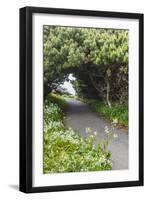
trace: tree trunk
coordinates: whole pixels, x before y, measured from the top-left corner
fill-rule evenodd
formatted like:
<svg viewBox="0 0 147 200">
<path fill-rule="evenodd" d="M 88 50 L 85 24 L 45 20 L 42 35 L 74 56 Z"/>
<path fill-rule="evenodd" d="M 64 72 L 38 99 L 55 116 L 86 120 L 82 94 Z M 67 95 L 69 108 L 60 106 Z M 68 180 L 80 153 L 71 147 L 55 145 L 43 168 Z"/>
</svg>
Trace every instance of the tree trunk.
<svg viewBox="0 0 147 200">
<path fill-rule="evenodd" d="M 97 91 L 99 92 L 99 89 L 96 83 L 96 82 L 91 74 L 89 74 L 90 79 L 92 84 Z"/>
<path fill-rule="evenodd" d="M 110 94 L 110 84 L 108 78 L 106 81 L 106 100 L 107 104 L 111 109 L 111 103 L 109 98 Z"/>
</svg>

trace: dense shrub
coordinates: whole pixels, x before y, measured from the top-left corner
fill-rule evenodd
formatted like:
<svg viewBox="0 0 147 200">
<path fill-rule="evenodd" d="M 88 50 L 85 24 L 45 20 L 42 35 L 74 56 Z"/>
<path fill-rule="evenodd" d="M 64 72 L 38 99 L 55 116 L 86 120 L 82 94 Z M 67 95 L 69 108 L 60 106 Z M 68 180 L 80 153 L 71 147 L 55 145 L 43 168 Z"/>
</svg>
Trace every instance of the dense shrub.
<svg viewBox="0 0 147 200">
<path fill-rule="evenodd" d="M 92 98 L 97 97 L 101 100 L 106 102 L 110 106 L 114 101 L 120 104 L 127 104 L 128 100 L 128 73 L 129 37 L 129 31 L 127 30 L 89 28 L 67 27 L 44 26 L 43 31 L 44 40 L 43 45 L 43 52 L 44 80 L 44 93 L 45 95 L 51 91 L 56 88 L 56 86 L 65 81 L 71 72 L 76 79 L 74 86 L 76 91 L 79 96 Z"/>
<path fill-rule="evenodd" d="M 44 170 L 43 168 L 44 173 L 70 172 L 83 172 L 90 171 L 109 170 L 112 168 L 111 159 L 110 160 L 111 155 L 107 148 L 106 143 L 100 143 L 96 149 L 94 146 L 95 137 L 96 136 L 92 135 L 86 138 L 81 137 L 80 135 L 71 128 L 66 127 L 64 123 L 64 118 L 61 110 L 57 103 L 53 103 L 53 98 L 51 102 L 48 98 L 45 103 L 44 108 Z"/>
</svg>

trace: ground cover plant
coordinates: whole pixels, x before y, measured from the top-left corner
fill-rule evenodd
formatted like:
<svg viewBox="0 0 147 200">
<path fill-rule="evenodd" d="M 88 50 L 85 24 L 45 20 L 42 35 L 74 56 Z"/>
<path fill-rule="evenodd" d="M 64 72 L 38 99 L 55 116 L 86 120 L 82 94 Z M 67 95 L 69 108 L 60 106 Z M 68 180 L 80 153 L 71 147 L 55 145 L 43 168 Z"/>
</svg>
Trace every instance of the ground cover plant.
<svg viewBox="0 0 147 200">
<path fill-rule="evenodd" d="M 128 124 L 128 107 L 126 105 L 112 104 L 112 106 L 110 107 L 104 103 L 100 101 L 96 100 L 87 100 L 86 102 L 89 104 L 96 113 L 101 115 L 105 117 L 113 122 L 114 121 L 116 121 L 118 125 L 126 126 L 127 128 Z"/>
<path fill-rule="evenodd" d="M 81 136 L 71 128 L 66 126 L 64 122 L 64 115 L 61 109 L 57 103 L 53 103 L 53 99 L 48 98 L 45 102 L 44 107 L 44 167 L 43 169 L 44 173 L 70 172 L 80 172 L 91 171 L 110 170 L 112 167 L 111 158 L 111 154 L 108 150 L 108 141 L 99 143 L 96 149 L 94 145 L 95 137 L 95 133 L 86 138 L 84 138 Z M 58 102 L 59 104 L 59 97 Z"/>
</svg>

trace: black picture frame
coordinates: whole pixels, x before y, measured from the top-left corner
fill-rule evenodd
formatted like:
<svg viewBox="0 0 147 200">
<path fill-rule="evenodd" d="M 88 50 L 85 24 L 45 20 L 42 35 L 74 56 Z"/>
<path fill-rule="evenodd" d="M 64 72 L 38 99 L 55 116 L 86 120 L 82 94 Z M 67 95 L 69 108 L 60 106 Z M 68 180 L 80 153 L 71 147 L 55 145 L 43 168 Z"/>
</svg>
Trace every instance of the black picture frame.
<svg viewBox="0 0 147 200">
<path fill-rule="evenodd" d="M 25 7 L 20 9 L 20 188 L 19 186 L 20 191 L 28 193 L 41 192 L 50 192 L 57 191 L 74 190 L 93 189 L 104 188 L 127 187 L 134 186 L 143 186 L 143 14 L 133 13 L 108 12 L 102 11 L 79 10 L 63 9 L 53 8 L 31 7 Z M 135 19 L 139 20 L 139 79 L 139 140 L 139 180 L 134 181 L 116 182 L 84 184 L 59 186 L 33 187 L 32 184 L 32 93 L 32 58 L 32 15 L 35 13 L 44 13 L 57 14 L 72 15 L 73 17 L 77 15 L 82 16 L 93 16 L 117 18 Z"/>
</svg>

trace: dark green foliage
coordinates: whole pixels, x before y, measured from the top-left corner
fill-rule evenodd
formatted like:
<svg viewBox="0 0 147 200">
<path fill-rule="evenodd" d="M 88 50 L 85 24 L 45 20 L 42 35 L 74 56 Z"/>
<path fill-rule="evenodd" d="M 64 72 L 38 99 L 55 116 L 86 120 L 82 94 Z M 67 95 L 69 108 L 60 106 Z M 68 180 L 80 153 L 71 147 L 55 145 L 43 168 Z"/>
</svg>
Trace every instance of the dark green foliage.
<svg viewBox="0 0 147 200">
<path fill-rule="evenodd" d="M 67 106 L 67 103 L 65 99 L 63 98 L 62 97 L 62 96 L 56 93 L 52 93 L 48 94 L 48 95 L 46 99 L 46 101 L 50 100 L 48 101 L 56 104 L 62 109 L 60 110 L 65 110 Z"/>
<path fill-rule="evenodd" d="M 75 88 L 78 94 L 84 96 L 89 96 L 94 97 L 96 96 L 110 106 L 111 106 L 111 101 L 115 101 L 121 104 L 127 104 L 128 94 L 128 30 L 95 29 L 89 28 L 56 27 L 48 26 L 44 26 L 44 81 L 45 95 L 53 89 L 56 89 L 58 85 L 64 81 L 67 77 L 70 72 L 77 78 Z"/>
</svg>

